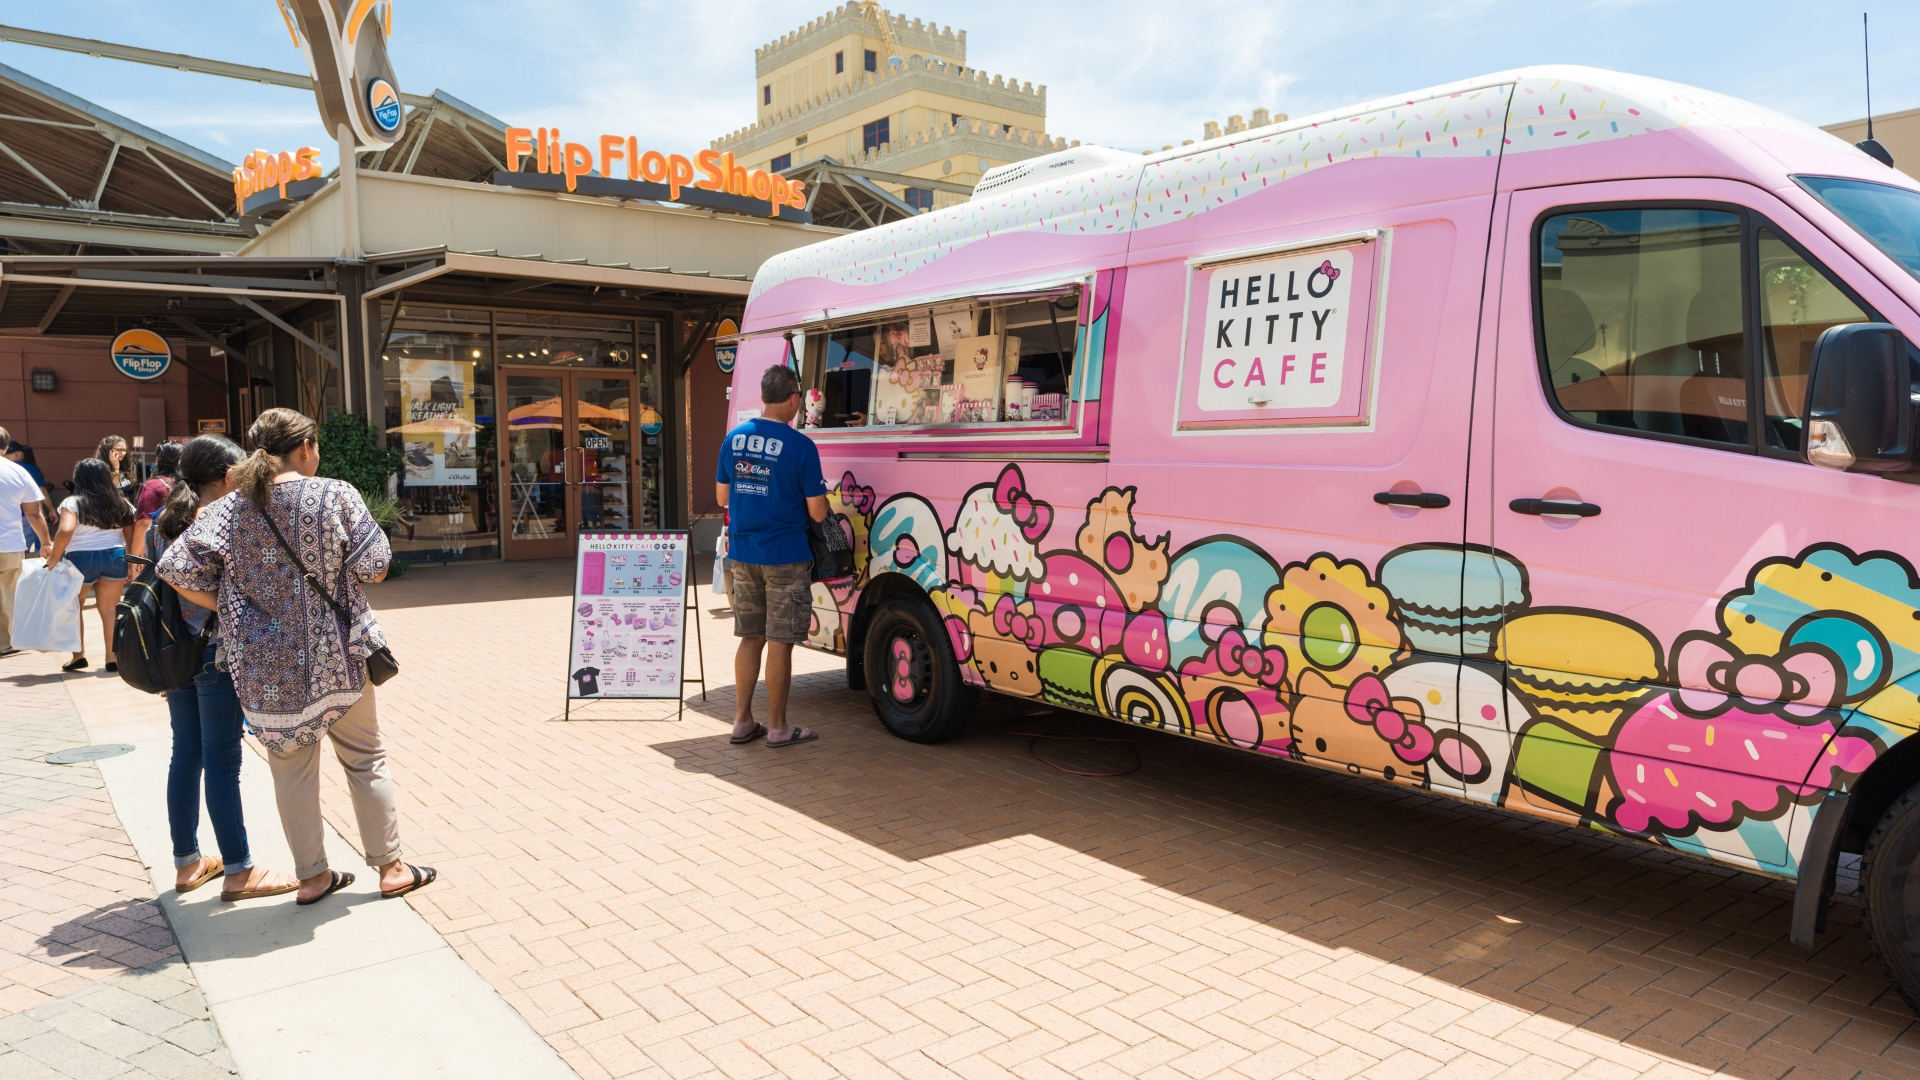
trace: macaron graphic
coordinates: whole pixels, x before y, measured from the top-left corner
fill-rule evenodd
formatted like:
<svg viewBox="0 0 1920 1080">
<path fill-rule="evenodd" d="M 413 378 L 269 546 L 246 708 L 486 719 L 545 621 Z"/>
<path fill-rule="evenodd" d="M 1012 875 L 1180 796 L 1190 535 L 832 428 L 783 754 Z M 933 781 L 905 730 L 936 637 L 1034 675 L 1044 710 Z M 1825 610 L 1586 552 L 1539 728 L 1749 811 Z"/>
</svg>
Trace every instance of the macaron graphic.
<svg viewBox="0 0 1920 1080">
<path fill-rule="evenodd" d="M 1525 568 L 1502 552 L 1444 544 L 1423 544 L 1399 548 L 1382 560 L 1378 572 L 1379 583 L 1393 596 L 1407 640 L 1416 652 L 1484 658 L 1492 653 L 1494 637 L 1503 621 L 1525 610 L 1531 600 Z"/>
<path fill-rule="evenodd" d="M 1626 620 L 1577 609 L 1537 609 L 1507 623 L 1499 632 L 1495 656 L 1508 664 L 1511 692 L 1538 716 L 1552 718 L 1577 732 L 1596 738 L 1609 734 L 1661 676 L 1661 648 L 1646 630 Z"/>
</svg>

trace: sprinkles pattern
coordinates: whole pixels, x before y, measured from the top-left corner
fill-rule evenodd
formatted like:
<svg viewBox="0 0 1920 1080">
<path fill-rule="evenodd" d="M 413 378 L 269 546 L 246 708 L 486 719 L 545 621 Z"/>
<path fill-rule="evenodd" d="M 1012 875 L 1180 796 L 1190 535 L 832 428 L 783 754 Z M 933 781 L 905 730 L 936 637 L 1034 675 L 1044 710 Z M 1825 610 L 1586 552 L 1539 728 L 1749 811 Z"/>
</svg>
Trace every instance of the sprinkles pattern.
<svg viewBox="0 0 1920 1080">
<path fill-rule="evenodd" d="M 990 236 L 1019 233 L 1081 237 L 1116 235 L 1172 224 L 1221 207 L 1312 171 L 1362 159 L 1487 157 L 1584 145 L 1686 127 L 1781 130 L 1816 140 L 1833 140 L 1826 132 L 1768 109 L 1713 92 L 1659 80 L 1590 68 L 1553 67 L 1525 69 L 1455 83 L 1395 99 L 1317 115 L 1141 158 L 1140 164 L 1110 165 L 790 251 L 768 260 L 755 277 L 749 303 L 782 284 L 816 277 L 840 285 L 870 286 L 893 281 Z"/>
</svg>

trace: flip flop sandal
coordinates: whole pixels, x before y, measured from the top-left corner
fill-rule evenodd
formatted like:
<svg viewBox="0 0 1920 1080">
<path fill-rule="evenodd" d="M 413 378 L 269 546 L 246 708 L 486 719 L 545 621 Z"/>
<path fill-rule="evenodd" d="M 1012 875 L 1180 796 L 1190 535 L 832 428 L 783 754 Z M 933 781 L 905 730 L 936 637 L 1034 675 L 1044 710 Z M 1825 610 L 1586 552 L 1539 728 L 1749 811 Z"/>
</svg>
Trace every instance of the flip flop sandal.
<svg viewBox="0 0 1920 1080">
<path fill-rule="evenodd" d="M 423 867 L 407 864 L 413 879 L 411 883 L 391 892 L 382 890 L 381 895 L 383 899 L 399 898 L 409 893 L 432 883 L 437 879 L 437 872 L 431 867 Z"/>
<path fill-rule="evenodd" d="M 329 886 L 322 894 L 308 899 L 297 899 L 295 903 L 299 906 L 308 906 L 319 902 L 335 892 L 352 884 L 356 878 L 353 874 L 331 871 L 331 880 Z"/>
<path fill-rule="evenodd" d="M 767 734 L 768 730 L 766 725 L 756 723 L 754 730 L 749 734 L 743 737 L 737 736 L 730 738 L 730 744 L 735 745 L 744 745 L 752 742 Z"/>
<path fill-rule="evenodd" d="M 223 901 L 232 902 L 276 895 L 298 890 L 299 883 L 295 881 L 285 885 L 262 888 L 248 889 L 237 892 L 222 891 L 221 896 Z M 351 874 L 346 881 L 351 882 Z"/>
<path fill-rule="evenodd" d="M 810 729 L 798 729 L 806 734 L 797 734 L 785 740 L 776 742 L 770 738 L 767 742 L 767 746 L 776 748 L 789 746 L 812 741 L 818 738 L 818 734 Z"/>
<path fill-rule="evenodd" d="M 213 878 L 223 873 L 225 864 L 220 860 L 216 859 L 209 861 L 203 860 L 203 871 L 186 885 L 176 885 L 176 894 L 185 894 L 195 890 Z"/>
</svg>

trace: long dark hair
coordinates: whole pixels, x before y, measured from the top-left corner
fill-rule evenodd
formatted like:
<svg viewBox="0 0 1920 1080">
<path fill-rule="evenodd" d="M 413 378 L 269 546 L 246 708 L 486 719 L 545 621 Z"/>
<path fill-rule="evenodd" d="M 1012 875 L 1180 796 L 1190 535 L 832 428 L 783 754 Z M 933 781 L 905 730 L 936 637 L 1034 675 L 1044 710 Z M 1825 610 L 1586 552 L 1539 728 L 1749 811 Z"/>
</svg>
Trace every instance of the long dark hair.
<svg viewBox="0 0 1920 1080">
<path fill-rule="evenodd" d="M 173 478 L 178 477 L 179 464 L 183 451 L 182 445 L 176 442 L 168 441 L 160 444 L 155 453 L 155 476 Z"/>
<path fill-rule="evenodd" d="M 81 524 L 102 529 L 123 529 L 135 521 L 135 509 L 121 493 L 115 481 L 115 475 L 108 463 L 98 458 L 88 458 L 76 461 L 72 477 L 74 496 L 77 502 L 77 516 Z"/>
<path fill-rule="evenodd" d="M 249 429 L 247 438 L 254 452 L 236 467 L 232 475 L 234 486 L 251 505 L 264 511 L 270 504 L 273 478 L 286 468 L 282 458 L 310 439 L 318 442 L 318 426 L 314 420 L 290 408 L 273 408 L 261 413 Z"/>
<path fill-rule="evenodd" d="M 98 444 L 94 460 L 99 460 L 107 465 L 116 485 L 130 481 L 127 466 L 127 457 L 123 457 L 122 461 L 117 465 L 111 461 L 109 454 L 116 444 L 122 447 L 128 447 L 127 439 L 117 435 L 107 435 Z"/>
<path fill-rule="evenodd" d="M 161 538 L 169 542 L 177 538 L 191 525 L 203 503 L 201 489 L 226 479 L 231 468 L 245 459 L 245 452 L 228 438 L 216 434 L 200 435 L 188 443 L 179 455 L 178 472 L 180 480 L 159 515 L 158 527 Z"/>
</svg>

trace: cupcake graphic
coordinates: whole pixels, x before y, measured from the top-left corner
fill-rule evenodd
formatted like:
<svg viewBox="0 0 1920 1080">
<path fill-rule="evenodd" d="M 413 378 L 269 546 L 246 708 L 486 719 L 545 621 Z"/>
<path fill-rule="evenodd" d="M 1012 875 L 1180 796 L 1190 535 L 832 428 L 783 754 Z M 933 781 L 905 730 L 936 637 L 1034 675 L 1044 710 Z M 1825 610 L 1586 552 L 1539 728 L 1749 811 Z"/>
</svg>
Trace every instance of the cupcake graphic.
<svg viewBox="0 0 1920 1080">
<path fill-rule="evenodd" d="M 977 485 L 964 495 L 954 527 L 946 534 L 947 549 L 961 561 L 961 582 L 984 592 L 1014 593 L 1024 583 L 1041 581 L 1046 573 L 1036 547 L 1045 536 L 1053 520 L 1053 506 L 1030 495 L 1018 464 L 1008 464 L 994 483 Z"/>
</svg>

